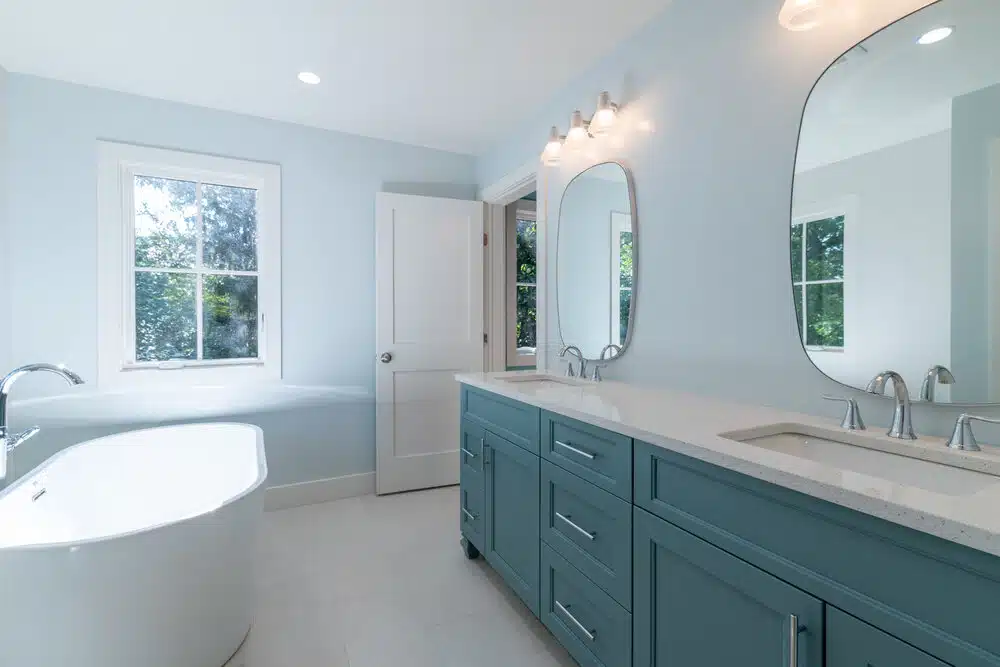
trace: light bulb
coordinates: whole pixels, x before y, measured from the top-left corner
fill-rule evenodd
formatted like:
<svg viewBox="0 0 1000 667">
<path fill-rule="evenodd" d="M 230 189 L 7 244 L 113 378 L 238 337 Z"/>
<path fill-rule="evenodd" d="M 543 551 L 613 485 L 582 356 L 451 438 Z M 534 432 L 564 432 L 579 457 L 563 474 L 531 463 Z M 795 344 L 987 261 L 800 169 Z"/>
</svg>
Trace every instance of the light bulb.
<svg viewBox="0 0 1000 667">
<path fill-rule="evenodd" d="M 608 92 L 602 92 L 599 97 L 597 109 L 591 122 L 590 127 L 590 134 L 595 137 L 607 134 L 616 119 L 617 105 L 611 102 Z"/>
<path fill-rule="evenodd" d="M 937 43 L 946 39 L 952 35 L 954 31 L 953 27 L 947 26 L 934 29 L 922 35 L 917 41 L 919 45 L 929 45 Z"/>
<path fill-rule="evenodd" d="M 549 140 L 542 154 L 542 160 L 545 165 L 550 166 L 554 166 L 560 164 L 564 138 L 560 135 L 557 126 L 551 128 Z"/>
<path fill-rule="evenodd" d="M 300 81 L 309 85 L 315 85 L 319 84 L 321 80 L 319 76 L 312 72 L 301 72 L 298 74 L 298 78 Z"/>
<path fill-rule="evenodd" d="M 583 120 L 581 112 L 577 109 L 571 117 L 571 121 L 570 128 L 567 134 L 566 139 L 567 143 L 578 143 L 587 139 L 589 135 L 587 130 L 587 126 Z"/>
<path fill-rule="evenodd" d="M 791 31 L 806 31 L 817 27 L 823 23 L 834 4 L 834 0 L 786 0 L 779 14 L 779 22 L 782 26 Z"/>
</svg>

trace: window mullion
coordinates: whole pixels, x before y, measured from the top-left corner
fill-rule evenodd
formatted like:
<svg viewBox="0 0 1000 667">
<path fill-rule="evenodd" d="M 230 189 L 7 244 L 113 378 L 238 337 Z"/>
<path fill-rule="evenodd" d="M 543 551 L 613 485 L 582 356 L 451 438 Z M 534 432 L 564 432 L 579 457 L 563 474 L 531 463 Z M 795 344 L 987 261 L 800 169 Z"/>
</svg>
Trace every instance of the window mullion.
<svg viewBox="0 0 1000 667">
<path fill-rule="evenodd" d="M 196 339 L 197 353 L 196 358 L 199 362 L 204 359 L 203 340 L 203 242 L 203 217 L 202 213 L 203 193 L 203 184 L 199 181 L 196 186 L 196 258 L 195 267 L 197 272 L 196 289 Z"/>
</svg>

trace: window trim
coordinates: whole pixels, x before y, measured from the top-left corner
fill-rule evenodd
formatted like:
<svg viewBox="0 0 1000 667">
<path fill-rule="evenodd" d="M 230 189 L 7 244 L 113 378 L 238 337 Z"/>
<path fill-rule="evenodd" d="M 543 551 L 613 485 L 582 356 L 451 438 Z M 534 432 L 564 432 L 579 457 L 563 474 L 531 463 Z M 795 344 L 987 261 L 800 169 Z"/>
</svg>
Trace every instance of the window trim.
<svg viewBox="0 0 1000 667">
<path fill-rule="evenodd" d="M 634 290 L 634 282 L 632 287 L 621 287 L 621 232 L 633 232 L 631 215 L 621 211 L 611 211 L 609 248 L 610 252 L 611 282 L 611 319 L 609 323 L 609 332 L 612 343 L 623 346 L 620 334 L 621 330 L 621 310 L 620 293 L 623 289 Z"/>
<path fill-rule="evenodd" d="M 807 352 L 845 353 L 847 346 L 847 290 L 848 256 L 847 247 L 848 227 L 855 213 L 853 198 L 846 198 L 842 201 L 823 204 L 815 204 L 802 208 L 802 212 L 793 216 L 790 228 L 805 225 L 811 222 L 843 217 L 844 237 L 844 269 L 841 279 L 832 279 L 808 281 L 804 279 L 806 267 L 805 259 L 806 247 L 806 236 L 803 232 L 802 245 L 802 281 L 792 278 L 793 298 L 793 310 L 795 287 L 802 287 L 802 319 L 800 323 L 796 314 L 796 325 L 800 342 Z M 806 320 L 808 316 L 806 301 L 806 285 L 815 285 L 818 284 L 841 284 L 843 289 L 844 313 L 844 346 L 832 346 L 810 345 L 806 343 Z"/>
<path fill-rule="evenodd" d="M 536 254 L 536 277 L 534 285 L 536 292 L 536 349 L 530 353 L 521 353 L 517 347 L 516 340 L 517 308 L 517 262 L 516 258 L 517 238 L 517 220 L 529 220 L 538 221 L 536 201 L 519 200 L 508 205 L 506 212 L 505 241 L 506 249 L 506 319 L 505 334 L 506 368 L 533 368 L 537 366 L 538 324 L 538 295 L 539 291 L 538 274 L 538 259 Z"/>
<path fill-rule="evenodd" d="M 102 141 L 98 141 L 98 384 L 120 386 L 223 384 L 281 379 L 281 173 L 277 165 Z M 258 269 L 255 273 L 258 279 L 258 358 L 250 359 L 147 362 L 134 362 L 135 330 L 131 323 L 134 318 L 134 177 L 138 174 L 148 176 L 256 189 L 258 218 Z"/>
</svg>

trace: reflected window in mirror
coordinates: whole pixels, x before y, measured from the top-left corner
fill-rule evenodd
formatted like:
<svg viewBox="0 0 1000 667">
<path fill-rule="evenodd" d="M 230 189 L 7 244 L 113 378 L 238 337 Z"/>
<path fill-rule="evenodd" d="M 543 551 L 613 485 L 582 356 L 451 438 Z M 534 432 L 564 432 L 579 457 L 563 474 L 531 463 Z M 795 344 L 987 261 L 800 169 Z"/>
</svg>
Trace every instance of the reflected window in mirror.
<svg viewBox="0 0 1000 667">
<path fill-rule="evenodd" d="M 612 289 L 612 312 L 610 337 L 613 344 L 621 346 L 627 339 L 633 287 L 632 283 L 633 237 L 631 215 L 620 212 L 612 212 L 611 228 L 612 232 L 611 245 L 612 279 L 614 283 Z"/>
<path fill-rule="evenodd" d="M 538 319 L 537 306 L 537 229 L 536 202 L 524 198 L 507 207 L 507 226 L 505 232 L 507 247 L 507 369 L 533 368 L 536 364 L 537 332 Z"/>
<path fill-rule="evenodd" d="M 844 246 L 846 214 L 826 213 L 795 218 L 791 232 L 791 257 L 793 288 L 797 323 L 803 342 L 808 349 L 839 351 L 845 348 L 844 327 L 845 310 L 844 303 Z"/>
</svg>

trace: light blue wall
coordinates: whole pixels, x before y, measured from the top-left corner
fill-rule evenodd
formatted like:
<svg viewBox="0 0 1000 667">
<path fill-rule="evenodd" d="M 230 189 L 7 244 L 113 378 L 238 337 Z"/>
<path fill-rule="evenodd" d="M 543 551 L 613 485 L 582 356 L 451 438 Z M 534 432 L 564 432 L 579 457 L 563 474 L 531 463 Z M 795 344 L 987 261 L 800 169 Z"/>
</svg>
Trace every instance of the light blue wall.
<svg viewBox="0 0 1000 667">
<path fill-rule="evenodd" d="M 7 193 L 8 137 L 7 123 L 8 89 L 8 72 L 0 66 L 0 369 L 7 367 L 10 353 L 10 323 L 8 315 L 10 306 L 9 295 L 10 282 L 7 270 L 7 258 L 9 250 L 8 235 Z"/>
<path fill-rule="evenodd" d="M 663 13 L 580 78 L 539 105 L 535 113 L 476 162 L 480 183 L 487 186 L 540 154 L 552 123 L 565 130 L 570 113 L 577 108 L 592 112 L 599 92 L 608 89 L 616 100 L 627 101 L 630 121 L 619 146 L 608 144 L 588 160 L 621 159 L 633 169 L 636 181 L 640 263 L 635 335 L 630 352 L 608 370 L 607 376 L 832 416 L 841 409 L 820 399 L 822 393 L 846 394 L 850 391 L 825 378 L 808 360 L 798 340 L 790 285 L 789 244 L 790 196 L 799 125 L 808 93 L 825 68 L 849 48 L 883 26 L 926 1 L 866 3 L 862 18 L 803 33 L 786 32 L 776 21 L 781 3 L 775 0 L 674 0 Z M 539 207 L 550 214 L 570 177 L 587 166 L 577 159 L 540 177 Z M 958 410 L 917 408 L 914 420 L 919 432 L 945 434 Z M 892 404 L 857 393 L 871 427 L 890 422 Z M 555 244 L 551 226 L 546 240 L 551 253 Z M 984 435 L 1000 442 L 1000 431 Z M 553 277 L 550 253 L 548 278 Z"/>
<path fill-rule="evenodd" d="M 984 304 L 990 303 L 989 266 L 999 260 L 994 236 L 990 235 L 990 152 L 992 144 L 1000 137 L 1000 84 L 956 98 L 952 105 L 952 278 L 953 292 L 952 371 L 964 381 L 954 387 L 954 396 L 986 396 L 997 387 L 991 387 L 985 361 L 988 357 L 990 320 Z"/>
<path fill-rule="evenodd" d="M 374 199 L 379 190 L 465 198 L 475 197 L 474 159 L 470 157 L 13 74 L 9 79 L 10 172 L 8 182 L 12 225 L 10 243 L 17 251 L 8 267 L 16 286 L 6 321 L 14 321 L 11 363 L 45 360 L 65 362 L 88 378 L 96 378 L 97 323 L 96 264 L 96 139 L 105 139 L 275 163 L 282 167 L 283 337 L 283 378 L 288 385 L 361 387 L 361 393 L 319 401 L 270 403 L 234 414 L 222 403 L 212 413 L 217 418 L 254 421 L 265 427 L 273 483 L 289 483 L 374 470 Z M 18 386 L 19 397 L 63 391 L 51 378 L 38 378 Z M 34 452 L 50 452 L 73 439 L 49 428 L 49 441 L 32 442 Z M 98 430 L 111 430 L 132 424 L 99 424 Z M 58 422 L 59 402 L 52 402 L 52 421 Z M 108 400 L 143 400 L 122 396 Z"/>
</svg>

